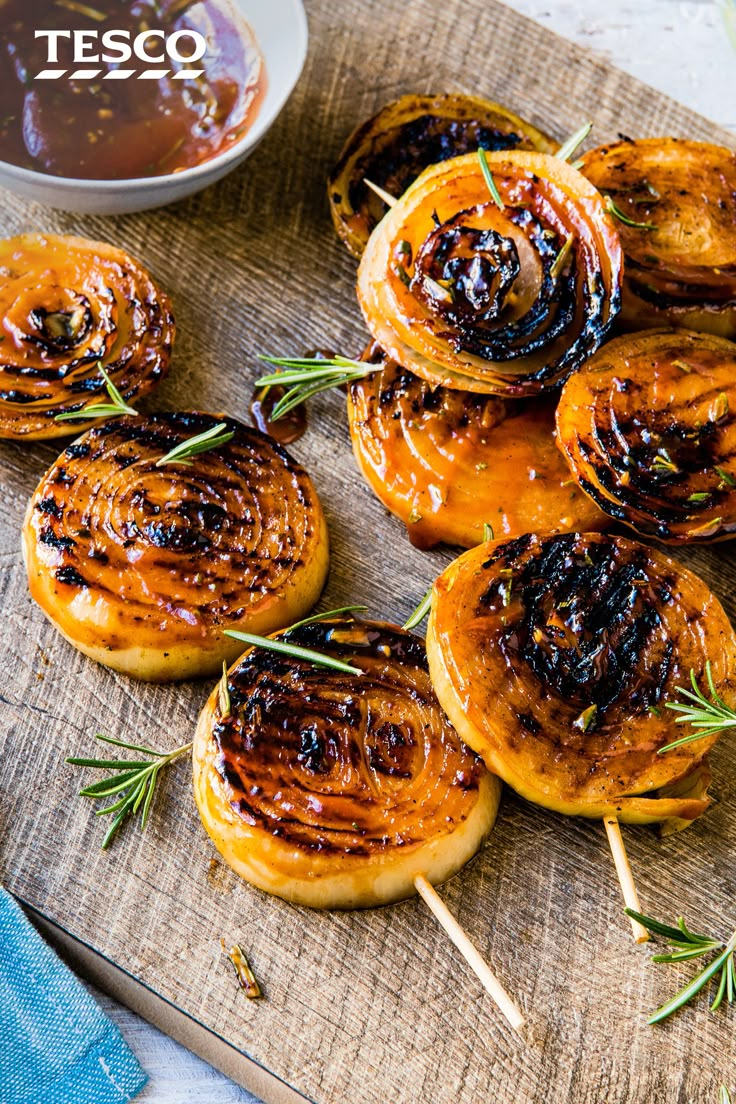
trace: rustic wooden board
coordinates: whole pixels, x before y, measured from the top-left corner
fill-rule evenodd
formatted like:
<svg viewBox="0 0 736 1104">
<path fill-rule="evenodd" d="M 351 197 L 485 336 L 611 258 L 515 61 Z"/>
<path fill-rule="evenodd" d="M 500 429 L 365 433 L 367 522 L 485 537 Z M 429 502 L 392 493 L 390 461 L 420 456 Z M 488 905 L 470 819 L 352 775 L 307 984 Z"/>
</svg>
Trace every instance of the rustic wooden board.
<svg viewBox="0 0 736 1104">
<path fill-rule="evenodd" d="M 713 1102 L 721 1080 L 736 1088 L 734 1017 L 697 1005 L 658 1030 L 646 1026 L 643 1015 L 674 989 L 676 971 L 648 965 L 649 951 L 633 946 L 600 824 L 552 816 L 506 793 L 497 828 L 481 855 L 442 892 L 529 1015 L 529 1043 L 515 1038 L 419 901 L 364 913 L 320 914 L 286 905 L 240 883 L 215 857 L 197 818 L 184 763 L 163 782 L 149 831 L 127 830 L 109 853 L 99 851 L 100 825 L 75 793 L 79 776 L 62 758 L 89 750 L 96 729 L 172 746 L 189 738 L 208 686 L 149 687 L 97 667 L 60 640 L 28 598 L 19 549 L 19 530 L 26 501 L 57 446 L 1 444 L 0 479 L 4 504 L 0 540 L 4 716 L 0 770 L 0 874 L 13 892 L 309 1099 L 324 1104 L 470 1104 L 482 1100 L 576 1104 Z M 403 92 L 458 88 L 490 94 L 561 138 L 592 116 L 600 142 L 617 134 L 675 134 L 734 143 L 727 133 L 491 0 L 377 0 L 308 0 L 312 42 L 305 73 L 286 112 L 248 164 L 219 186 L 172 209 L 114 220 L 61 215 L 3 196 L 0 229 L 76 232 L 117 242 L 147 263 L 174 298 L 179 330 L 172 375 L 156 400 L 164 409 L 195 407 L 244 415 L 259 352 L 300 353 L 311 346 L 357 351 L 364 340 L 353 292 L 354 264 L 332 238 L 323 181 L 347 131 L 383 102 Z M 334 395 L 313 403 L 309 434 L 292 449 L 316 481 L 331 527 L 334 559 L 324 607 L 364 600 L 376 614 L 403 620 L 450 553 L 417 553 L 361 482 L 352 461 L 341 401 Z M 729 803 L 736 795 L 736 776 L 727 740 L 714 756 L 719 805 L 685 834 L 662 842 L 648 829 L 626 831 L 643 903 L 651 912 L 671 916 L 675 908 L 726 934 L 734 922 L 736 821 Z M 736 558 L 724 545 L 681 556 L 707 578 L 732 613 Z M 245 944 L 268 997 L 263 1003 L 245 1001 L 219 952 L 219 937 Z"/>
</svg>

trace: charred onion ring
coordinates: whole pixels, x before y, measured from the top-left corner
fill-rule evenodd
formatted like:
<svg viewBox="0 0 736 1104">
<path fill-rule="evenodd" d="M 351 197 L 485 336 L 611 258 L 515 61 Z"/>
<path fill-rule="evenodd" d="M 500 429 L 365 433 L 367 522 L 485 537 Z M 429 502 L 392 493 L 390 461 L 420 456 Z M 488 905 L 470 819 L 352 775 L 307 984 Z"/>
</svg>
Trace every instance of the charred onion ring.
<svg viewBox="0 0 736 1104">
<path fill-rule="evenodd" d="M 622 259 L 617 233 L 598 193 L 577 171 L 559 159 L 539 152 L 488 153 L 487 162 L 504 206 L 501 210 L 491 197 L 476 153 L 459 157 L 427 169 L 392 208 L 372 234 L 359 268 L 358 296 L 370 333 L 391 358 L 435 385 L 515 397 L 534 395 L 559 383 L 601 344 L 619 308 Z"/>
<path fill-rule="evenodd" d="M 668 330 L 653 331 L 622 337 L 607 344 L 581 371 L 567 379 L 557 411 L 558 440 L 582 489 L 609 515 L 628 524 L 638 532 L 669 542 L 705 541 L 733 536 L 736 531 L 736 345 L 711 335 Z"/>
<path fill-rule="evenodd" d="M 558 145 L 530 124 L 499 105 L 482 98 L 458 93 L 426 96 L 407 95 L 387 105 L 350 135 L 328 180 L 328 192 L 332 216 L 337 233 L 354 256 L 360 257 L 371 233 L 386 211 L 386 205 L 364 182 L 366 178 L 394 196 L 400 196 L 427 166 L 483 147 L 489 150 L 514 149 L 535 149 L 541 152 L 554 153 Z"/>
<path fill-rule="evenodd" d="M 626 259 L 622 319 L 634 328 L 673 325 L 736 338 L 736 152 L 710 143 L 667 138 L 653 138 L 634 141 L 626 140 L 586 152 L 581 171 L 603 193 L 609 196 L 628 219 L 655 229 L 629 226 L 619 222 L 619 231 Z"/>
<path fill-rule="evenodd" d="M 319 668 L 307 661 L 257 648 L 247 652 L 229 672 L 227 706 L 219 688 L 213 692 L 200 717 L 193 750 L 195 796 L 204 826 L 228 864 L 248 882 L 293 902 L 320 908 L 355 908 L 386 904 L 414 894 L 414 876 L 420 872 L 435 884 L 451 876 L 473 856 L 495 821 L 501 784 L 461 742 L 439 706 L 429 678 L 424 644 L 399 628 L 384 623 L 331 620 L 299 626 L 278 635 L 280 639 L 343 660 L 365 673 L 350 674 Z"/>
<path fill-rule="evenodd" d="M 174 333 L 174 322 L 168 297 L 155 285 L 144 269 L 125 252 L 107 244 L 76 237 L 31 234 L 0 241 L 0 416 L 0 437 L 33 439 L 67 436 L 91 425 L 94 421 L 56 422 L 54 417 L 101 402 L 110 402 L 97 364 L 101 363 L 127 402 L 150 392 L 167 372 Z"/>
<path fill-rule="evenodd" d="M 657 751 L 682 734 L 665 702 L 677 700 L 676 687 L 689 682 L 691 668 L 700 679 L 709 659 L 716 687 L 727 701 L 735 698 L 736 638 L 720 603 L 699 578 L 658 551 L 609 534 L 566 534 L 488 543 L 463 554 L 436 580 L 426 642 L 432 679 L 438 698 L 462 739 L 482 755 L 488 767 L 529 800 L 562 813 L 592 817 L 615 815 L 622 821 L 641 823 L 667 821 L 671 829 L 693 820 L 707 809 L 707 753 L 718 737 L 711 735 L 658 756 Z"/>
<path fill-rule="evenodd" d="M 317 601 L 328 567 L 328 537 L 321 506 L 308 475 L 285 451 L 268 437 L 231 419 L 221 419 L 236 434 L 229 443 L 196 457 L 192 464 L 155 465 L 173 446 L 212 427 L 220 420 L 208 414 L 181 413 L 120 418 L 96 427 L 68 447 L 44 477 L 31 500 L 24 523 L 23 544 L 31 594 L 54 625 L 74 645 L 96 661 L 146 680 L 163 681 L 211 674 L 238 655 L 243 646 L 222 634 L 226 628 L 267 633 L 302 616 Z"/>
<path fill-rule="evenodd" d="M 607 522 L 605 515 L 577 489 L 555 443 L 554 408 L 547 397 L 518 403 L 491 396 L 434 387 L 389 360 L 373 345 L 364 353 L 364 359 L 385 365 L 381 371 L 349 385 L 347 406 L 353 449 L 362 474 L 382 503 L 406 524 L 410 540 L 417 547 L 428 548 L 442 541 L 470 548 L 483 540 L 484 524 L 490 524 L 496 536 L 516 536 L 535 530 L 548 532 L 603 528 Z"/>
</svg>

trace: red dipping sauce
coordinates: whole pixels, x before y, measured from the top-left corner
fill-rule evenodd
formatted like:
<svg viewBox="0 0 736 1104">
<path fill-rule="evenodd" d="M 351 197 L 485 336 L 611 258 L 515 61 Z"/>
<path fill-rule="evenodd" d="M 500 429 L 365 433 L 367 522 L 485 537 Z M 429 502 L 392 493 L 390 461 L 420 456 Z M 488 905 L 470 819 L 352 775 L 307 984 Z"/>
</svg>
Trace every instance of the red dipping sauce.
<svg viewBox="0 0 736 1104">
<path fill-rule="evenodd" d="M 249 26 L 228 0 L 34 0 L 0 0 L 0 160 L 52 175 L 82 179 L 109 180 L 164 175 L 195 166 L 227 150 L 247 132 L 258 114 L 267 86 L 264 62 Z M 64 76 L 38 78 L 38 73 L 64 70 Z M 70 32 L 64 35 L 36 37 L 36 31 Z M 206 46 L 206 53 L 198 60 L 186 61 Z M 126 44 L 132 56 L 124 58 Z"/>
</svg>

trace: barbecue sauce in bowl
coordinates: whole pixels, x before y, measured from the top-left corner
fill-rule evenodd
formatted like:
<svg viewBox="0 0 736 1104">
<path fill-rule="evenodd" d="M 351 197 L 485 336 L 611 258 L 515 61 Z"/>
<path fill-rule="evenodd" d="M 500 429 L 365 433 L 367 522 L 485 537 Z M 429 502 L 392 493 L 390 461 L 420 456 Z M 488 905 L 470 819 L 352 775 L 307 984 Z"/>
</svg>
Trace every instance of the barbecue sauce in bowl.
<svg viewBox="0 0 736 1104">
<path fill-rule="evenodd" d="M 250 27 L 227 0 L 44 0 L 30 9 L 27 0 L 0 0 L 0 160 L 55 176 L 97 180 L 118 180 L 171 174 L 206 162 L 236 144 L 254 123 L 265 94 L 267 82 L 263 60 Z M 208 44 L 204 58 L 189 62 L 170 57 L 164 45 L 179 30 L 175 53 L 187 58 L 195 53 L 195 42 L 187 32 L 198 32 Z M 129 60 L 121 60 L 119 45 L 133 47 L 137 37 L 149 32 L 140 45 L 151 60 L 146 61 L 134 52 Z M 72 32 L 71 37 L 55 37 L 57 62 L 50 61 L 48 36 L 34 37 L 38 30 Z M 74 32 L 85 32 L 85 61 L 74 60 Z M 66 70 L 61 78 L 37 78 L 45 70 Z M 105 45 L 102 36 L 115 31 L 115 45 Z"/>
</svg>

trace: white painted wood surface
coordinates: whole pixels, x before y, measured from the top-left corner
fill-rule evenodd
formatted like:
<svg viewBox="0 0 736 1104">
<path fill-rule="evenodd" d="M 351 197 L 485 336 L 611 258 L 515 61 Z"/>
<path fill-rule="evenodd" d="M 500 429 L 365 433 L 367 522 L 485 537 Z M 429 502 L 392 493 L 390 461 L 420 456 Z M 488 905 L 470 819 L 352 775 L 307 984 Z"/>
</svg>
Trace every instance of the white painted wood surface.
<svg viewBox="0 0 736 1104">
<path fill-rule="evenodd" d="M 542 0 L 505 0 L 511 7 L 561 34 L 604 55 L 608 60 L 722 125 L 736 131 L 736 42 L 731 42 L 726 31 L 724 11 L 730 4 L 734 7 L 733 26 L 736 39 L 736 0 Z M 254 1104 L 255 1098 L 110 998 L 97 994 L 107 1014 L 117 1023 L 151 1080 L 137 1100 L 145 1104 Z"/>
</svg>

